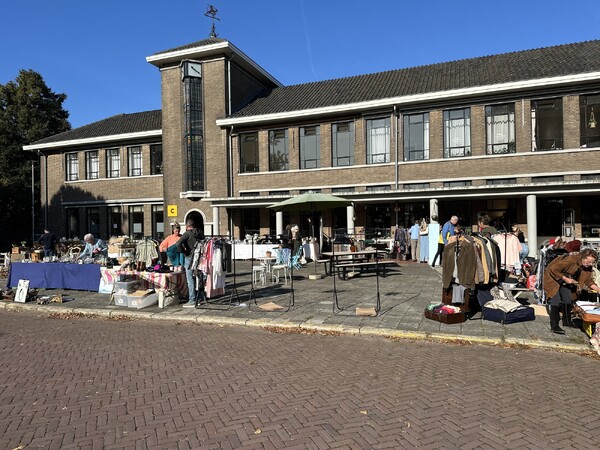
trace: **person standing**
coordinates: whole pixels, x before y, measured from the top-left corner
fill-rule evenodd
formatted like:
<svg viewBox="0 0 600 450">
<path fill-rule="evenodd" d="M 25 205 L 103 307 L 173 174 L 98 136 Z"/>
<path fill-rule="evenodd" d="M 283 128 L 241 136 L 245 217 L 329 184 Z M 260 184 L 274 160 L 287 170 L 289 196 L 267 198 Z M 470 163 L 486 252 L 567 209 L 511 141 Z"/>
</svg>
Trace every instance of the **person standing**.
<svg viewBox="0 0 600 450">
<path fill-rule="evenodd" d="M 442 257 L 445 245 L 448 243 L 448 238 L 455 235 L 455 228 L 458 222 L 458 216 L 454 215 L 446 222 L 442 228 L 438 242 L 438 249 L 432 263 L 432 267 L 434 267 L 438 256 L 440 257 L 440 264 L 442 264 Z"/>
<path fill-rule="evenodd" d="M 196 243 L 204 238 L 203 233 L 195 226 L 195 222 L 189 218 L 186 222 L 186 230 L 176 243 L 177 249 L 184 254 L 184 265 L 186 273 L 186 277 L 188 288 L 188 302 L 182 306 L 186 307 L 195 307 L 196 303 L 196 295 L 194 271 L 192 265 Z"/>
<path fill-rule="evenodd" d="M 419 254 L 419 259 L 421 263 L 427 263 L 428 261 L 429 250 L 428 225 L 426 220 L 422 219 L 420 226 L 420 231 Z"/>
<path fill-rule="evenodd" d="M 55 255 L 55 250 L 58 240 L 55 235 L 45 228 L 44 230 L 44 234 L 40 237 L 38 242 L 43 245 L 44 253 L 44 257 L 50 257 Z"/>
<path fill-rule="evenodd" d="M 418 245 L 420 233 L 419 221 L 415 219 L 414 223 L 409 230 L 410 237 L 411 243 L 411 257 L 412 261 L 417 261 L 418 252 Z"/>
</svg>

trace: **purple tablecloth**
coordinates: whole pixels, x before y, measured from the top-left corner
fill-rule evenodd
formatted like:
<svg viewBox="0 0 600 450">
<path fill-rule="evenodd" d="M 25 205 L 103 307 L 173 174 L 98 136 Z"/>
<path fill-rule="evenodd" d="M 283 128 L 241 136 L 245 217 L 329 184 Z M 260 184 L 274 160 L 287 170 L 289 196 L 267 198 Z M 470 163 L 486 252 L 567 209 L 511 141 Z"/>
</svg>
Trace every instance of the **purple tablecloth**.
<svg viewBox="0 0 600 450">
<path fill-rule="evenodd" d="M 98 291 L 100 282 L 100 265 L 96 264 L 73 264 L 54 262 L 48 263 L 11 263 L 9 276 L 7 285 L 10 287 L 17 287 L 19 279 L 25 279 L 30 280 L 29 288 L 48 288 Z"/>
</svg>

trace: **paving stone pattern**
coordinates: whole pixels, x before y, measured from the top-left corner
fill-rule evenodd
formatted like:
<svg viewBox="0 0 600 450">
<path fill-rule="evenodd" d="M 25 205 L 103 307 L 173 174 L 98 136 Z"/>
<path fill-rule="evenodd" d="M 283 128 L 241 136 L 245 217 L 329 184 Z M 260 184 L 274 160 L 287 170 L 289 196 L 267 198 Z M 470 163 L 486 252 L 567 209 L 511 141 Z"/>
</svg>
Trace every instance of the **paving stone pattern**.
<svg viewBox="0 0 600 450">
<path fill-rule="evenodd" d="M 103 449 L 270 449 L 465 448 L 499 449 L 516 448 L 561 449 L 565 448 L 596 449 L 600 434 L 600 405 L 595 394 L 598 377 L 598 361 L 588 356 L 553 351 L 452 344 L 342 335 L 278 333 L 252 328 L 147 320 L 120 320 L 26 311 L 0 311 L 0 448 Z"/>
</svg>

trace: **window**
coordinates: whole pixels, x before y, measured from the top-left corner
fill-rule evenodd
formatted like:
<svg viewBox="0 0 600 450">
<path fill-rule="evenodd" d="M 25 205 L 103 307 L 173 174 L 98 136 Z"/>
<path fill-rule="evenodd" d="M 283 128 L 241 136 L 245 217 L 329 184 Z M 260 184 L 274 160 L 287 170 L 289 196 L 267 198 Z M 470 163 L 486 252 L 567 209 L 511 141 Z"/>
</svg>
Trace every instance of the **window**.
<svg viewBox="0 0 600 450">
<path fill-rule="evenodd" d="M 185 170 L 184 174 L 185 178 L 185 189 L 188 191 L 204 191 L 205 187 L 205 164 L 203 115 L 202 86 L 202 78 L 198 77 L 201 71 L 200 66 L 187 64 L 188 76 L 184 78 L 184 130 Z"/>
<path fill-rule="evenodd" d="M 288 190 L 284 190 L 280 191 L 269 191 L 268 194 L 270 196 L 288 196 L 290 195 L 290 191 Z"/>
<path fill-rule="evenodd" d="M 345 193 L 355 192 L 355 188 L 353 187 L 344 187 L 340 188 L 332 188 L 332 194 L 336 194 Z"/>
<path fill-rule="evenodd" d="M 66 159 L 66 181 L 77 181 L 79 178 L 78 170 L 79 171 L 78 157 L 78 153 L 68 153 L 65 155 Z"/>
<path fill-rule="evenodd" d="M 412 190 L 425 189 L 429 189 L 430 187 L 430 183 L 408 183 L 403 185 L 405 190 Z"/>
<path fill-rule="evenodd" d="M 142 151 L 141 146 L 134 146 L 128 148 L 128 176 L 142 176 Z"/>
<path fill-rule="evenodd" d="M 108 208 L 109 230 L 109 236 L 120 236 L 123 234 L 122 229 L 122 221 L 121 206 L 112 206 Z"/>
<path fill-rule="evenodd" d="M 554 150 L 563 148 L 563 124 L 562 101 L 561 97 L 554 99 L 548 99 L 532 101 L 531 107 L 532 129 L 532 151 Z"/>
<path fill-rule="evenodd" d="M 443 185 L 445 187 L 461 187 L 470 186 L 472 185 L 472 181 L 468 180 L 469 181 L 456 181 L 444 182 Z"/>
<path fill-rule="evenodd" d="M 391 187 L 390 185 L 377 185 L 375 186 L 367 186 L 366 189 L 367 192 L 388 191 L 392 188 Z"/>
<path fill-rule="evenodd" d="M 420 114 L 404 115 L 404 161 L 423 160 L 429 159 L 429 113 L 424 113 Z"/>
<path fill-rule="evenodd" d="M 518 179 L 514 178 L 503 178 L 501 179 L 490 179 L 486 180 L 486 184 L 489 185 L 505 185 L 516 184 Z"/>
<path fill-rule="evenodd" d="M 163 161 L 162 148 L 162 144 L 150 144 L 150 171 L 151 175 L 157 175 L 163 173 Z"/>
<path fill-rule="evenodd" d="M 371 119 L 367 120 L 367 164 L 385 163 L 390 162 L 390 117 L 377 119 Z"/>
<path fill-rule="evenodd" d="M 115 148 L 106 150 L 106 156 L 107 178 L 115 178 L 120 177 L 120 152 L 118 148 Z"/>
<path fill-rule="evenodd" d="M 515 153 L 516 149 L 515 141 L 514 104 L 498 105 L 486 106 L 486 125 L 487 155 L 498 154 Z"/>
<path fill-rule="evenodd" d="M 532 177 L 532 182 L 535 183 L 550 183 L 563 182 L 564 180 L 564 176 L 560 175 L 556 176 L 548 176 Z"/>
<path fill-rule="evenodd" d="M 156 239 L 160 240 L 164 239 L 164 216 L 163 205 L 152 205 L 152 226 L 153 232 L 152 237 Z"/>
<path fill-rule="evenodd" d="M 90 180 L 99 178 L 99 158 L 98 151 L 85 151 L 86 173 L 86 179 Z"/>
<path fill-rule="evenodd" d="M 309 127 L 300 127 L 300 169 L 320 168 L 320 126 L 311 126 Z"/>
<path fill-rule="evenodd" d="M 289 169 L 288 132 L 286 128 L 281 130 L 273 130 L 269 131 L 269 171 L 283 171 Z"/>
<path fill-rule="evenodd" d="M 345 123 L 332 124 L 332 164 L 334 167 L 343 166 L 349 166 L 354 165 L 354 122 L 345 122 Z"/>
<path fill-rule="evenodd" d="M 240 157 L 240 173 L 259 172 L 258 136 L 258 133 L 254 132 L 252 133 L 242 133 L 239 135 Z"/>
<path fill-rule="evenodd" d="M 140 239 L 144 237 L 144 217 L 143 206 L 139 205 L 140 206 L 129 206 L 129 236 L 134 239 Z"/>
<path fill-rule="evenodd" d="M 66 235 L 71 239 L 78 237 L 79 231 L 79 212 L 78 208 L 66 208 L 66 222 L 67 226 Z"/>
<path fill-rule="evenodd" d="M 580 96 L 580 129 L 581 139 L 580 144 L 582 148 L 600 147 L 600 125 L 599 121 L 600 107 L 600 94 Z"/>
<path fill-rule="evenodd" d="M 451 110 L 444 111 L 443 115 L 444 119 L 444 158 L 448 158 L 469 156 L 471 153 L 470 128 L 470 108 Z"/>
<path fill-rule="evenodd" d="M 591 174 L 582 174 L 580 178 L 583 181 L 588 180 L 592 180 L 597 181 L 595 180 L 600 180 L 600 173 L 595 173 Z"/>
<path fill-rule="evenodd" d="M 258 197 L 260 196 L 260 192 L 240 192 L 240 197 Z"/>
<path fill-rule="evenodd" d="M 321 189 L 301 189 L 300 191 L 299 189 L 299 194 L 317 193 L 321 193 Z"/>
<path fill-rule="evenodd" d="M 86 208 L 86 231 L 96 236 L 94 237 L 98 237 L 100 233 L 100 216 L 98 208 Z"/>
</svg>

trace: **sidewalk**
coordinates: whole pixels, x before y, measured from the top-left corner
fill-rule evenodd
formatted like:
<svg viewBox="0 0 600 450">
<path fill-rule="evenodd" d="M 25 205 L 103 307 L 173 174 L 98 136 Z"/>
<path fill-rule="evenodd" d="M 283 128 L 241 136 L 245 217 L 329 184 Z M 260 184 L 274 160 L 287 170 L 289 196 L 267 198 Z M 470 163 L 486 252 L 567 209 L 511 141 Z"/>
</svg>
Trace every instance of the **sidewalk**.
<svg viewBox="0 0 600 450">
<path fill-rule="evenodd" d="M 381 310 L 376 317 L 356 315 L 356 307 L 371 308 L 376 305 L 377 277 L 372 273 L 365 273 L 348 280 L 336 279 L 337 297 L 341 311 L 333 312 L 333 277 L 311 280 L 308 275 L 316 272 L 312 262 L 294 273 L 294 305 L 287 311 L 291 295 L 290 285 L 285 286 L 281 284 L 254 285 L 254 293 L 258 305 L 270 302 L 283 306 L 284 310 L 273 312 L 262 311 L 250 298 L 251 288 L 251 263 L 246 261 L 236 261 L 236 290 L 231 307 L 227 309 L 233 286 L 233 278 L 228 276 L 226 296 L 204 309 L 184 308 L 180 305 L 174 305 L 161 309 L 156 306 L 139 310 L 109 305 L 109 295 L 84 291 L 40 290 L 40 294 L 62 294 L 73 299 L 62 304 L 39 305 L 34 303 L 23 304 L 7 301 L 0 301 L 0 310 L 24 310 L 53 313 L 76 313 L 106 317 L 128 316 L 132 318 L 170 320 L 175 322 L 190 321 L 201 323 L 288 329 L 296 329 L 303 332 L 321 332 L 384 336 L 394 338 L 460 341 L 494 345 L 517 345 L 582 352 L 593 351 L 584 333 L 577 329 L 565 328 L 566 334 L 561 336 L 550 332 L 548 316 L 537 315 L 535 321 L 505 325 L 481 319 L 481 313 L 461 324 L 448 325 L 424 318 L 423 311 L 431 301 L 441 301 L 441 269 L 425 264 L 400 261 L 398 266 L 389 266 L 386 277 L 379 277 Z M 6 287 L 6 278 L 0 281 L 2 287 Z"/>
</svg>

